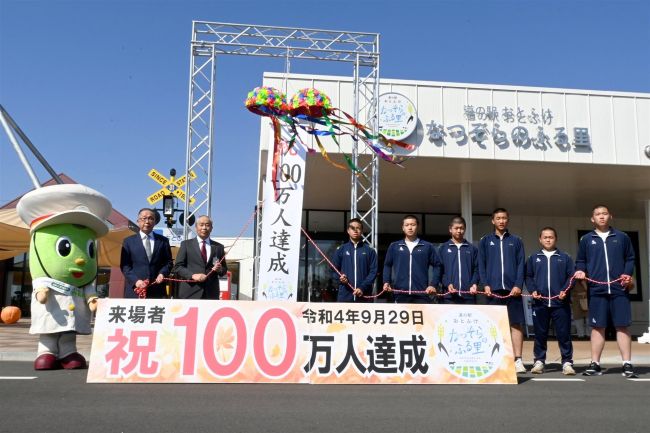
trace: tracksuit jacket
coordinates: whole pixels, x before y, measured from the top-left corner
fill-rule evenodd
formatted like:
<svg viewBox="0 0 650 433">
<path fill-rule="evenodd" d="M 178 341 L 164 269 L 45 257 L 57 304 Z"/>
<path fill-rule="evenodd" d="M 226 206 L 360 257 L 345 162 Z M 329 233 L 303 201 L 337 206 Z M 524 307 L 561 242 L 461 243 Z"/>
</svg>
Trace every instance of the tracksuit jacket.
<svg viewBox="0 0 650 433">
<path fill-rule="evenodd" d="M 595 230 L 586 234 L 580 239 L 578 253 L 576 260 L 576 268 L 585 272 L 588 278 L 602 282 L 608 282 L 618 278 L 623 274 L 632 276 L 634 269 L 635 253 L 629 237 L 625 233 L 611 227 L 605 243 Z M 628 293 L 619 282 L 610 284 L 597 284 L 588 282 L 589 295 L 620 294 Z"/>
<path fill-rule="evenodd" d="M 524 280 L 524 275 L 525 255 L 523 242 L 519 237 L 506 231 L 502 240 L 494 233 L 487 234 L 480 240 L 479 247 L 479 266 L 480 280 L 483 285 L 490 286 L 492 290 L 510 291 L 514 287 L 523 288 Z"/>
<path fill-rule="evenodd" d="M 438 251 L 442 266 L 442 276 L 441 280 L 443 288 L 443 292 L 447 292 L 449 284 L 453 284 L 455 290 L 468 291 L 471 286 L 479 283 L 478 256 L 478 249 L 473 245 L 464 240 L 459 249 L 452 239 L 441 245 Z M 466 298 L 473 298 L 474 296 L 470 294 L 462 294 L 461 297 Z"/>
<path fill-rule="evenodd" d="M 557 296 L 562 291 L 566 289 L 575 271 L 574 263 L 569 255 L 557 249 L 550 258 L 546 257 L 542 249 L 529 257 L 526 263 L 526 286 L 531 295 L 535 290 L 541 295 L 547 297 Z M 569 304 L 570 300 L 570 290 L 564 300 L 556 298 L 552 300 L 534 300 L 535 305 L 551 307 L 559 307 Z"/>
<path fill-rule="evenodd" d="M 365 295 L 371 295 L 376 277 L 377 273 L 377 254 L 366 242 L 360 242 L 355 245 L 353 242 L 349 241 L 337 248 L 332 257 L 332 262 L 341 273 L 346 275 L 351 285 L 362 290 Z M 348 284 L 343 284 L 339 282 L 340 275 L 334 271 L 331 276 L 338 283 L 338 295 L 337 300 L 340 302 L 348 302 L 356 300 Z"/>
<path fill-rule="evenodd" d="M 413 252 L 411 253 L 404 240 L 396 241 L 390 244 L 385 258 L 383 270 L 383 283 L 390 283 L 393 289 L 405 290 L 409 291 L 409 296 L 411 291 L 424 291 L 428 286 L 437 287 L 440 281 L 440 276 L 441 266 L 437 251 L 431 243 L 420 239 L 417 245 L 413 248 Z M 412 294 L 412 296 L 429 297 L 425 294 Z M 430 276 L 429 270 L 429 266 L 433 266 L 433 271 Z M 396 298 L 399 298 L 401 294 L 395 294 Z"/>
</svg>

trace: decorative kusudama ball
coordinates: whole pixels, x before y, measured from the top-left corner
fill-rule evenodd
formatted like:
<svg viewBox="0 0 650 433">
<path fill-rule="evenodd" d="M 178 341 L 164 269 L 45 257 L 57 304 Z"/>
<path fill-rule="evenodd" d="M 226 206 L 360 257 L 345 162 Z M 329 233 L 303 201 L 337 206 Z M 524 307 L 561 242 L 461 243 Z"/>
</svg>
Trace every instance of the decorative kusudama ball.
<svg viewBox="0 0 650 433">
<path fill-rule="evenodd" d="M 291 115 L 305 115 L 317 118 L 328 115 L 332 109 L 331 100 L 326 94 L 314 88 L 305 88 L 298 91 L 291 99 L 289 106 Z"/>
<path fill-rule="evenodd" d="M 248 110 L 254 113 L 262 116 L 283 115 L 287 113 L 288 109 L 285 94 L 275 88 L 266 86 L 260 86 L 249 92 L 244 104 Z"/>
<path fill-rule="evenodd" d="M 21 312 L 19 308 L 15 306 L 7 306 L 9 307 L 4 307 L 0 313 L 0 318 L 4 324 L 12 324 L 17 322 L 21 317 Z"/>
</svg>

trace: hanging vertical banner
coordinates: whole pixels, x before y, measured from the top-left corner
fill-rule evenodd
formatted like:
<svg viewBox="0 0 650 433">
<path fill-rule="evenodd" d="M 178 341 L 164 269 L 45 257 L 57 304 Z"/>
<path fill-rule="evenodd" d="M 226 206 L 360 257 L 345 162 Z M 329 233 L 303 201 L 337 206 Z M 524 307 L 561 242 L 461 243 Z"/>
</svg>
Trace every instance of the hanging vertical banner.
<svg viewBox="0 0 650 433">
<path fill-rule="evenodd" d="M 279 145 L 281 152 L 279 159 L 275 154 L 274 134 L 270 134 L 271 142 L 269 142 L 263 207 L 260 264 L 257 300 L 296 300 L 297 294 L 302 213 L 304 186 L 306 150 L 298 139 L 290 149 L 288 143 L 291 131 L 282 126 Z"/>
</svg>

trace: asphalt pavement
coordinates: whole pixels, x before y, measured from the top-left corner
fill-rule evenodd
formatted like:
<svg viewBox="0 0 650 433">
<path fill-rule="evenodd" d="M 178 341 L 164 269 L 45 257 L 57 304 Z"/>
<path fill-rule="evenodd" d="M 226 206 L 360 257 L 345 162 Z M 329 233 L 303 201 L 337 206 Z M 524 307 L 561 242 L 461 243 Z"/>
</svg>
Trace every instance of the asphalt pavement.
<svg viewBox="0 0 650 433">
<path fill-rule="evenodd" d="M 619 367 L 608 368 L 601 377 L 562 377 L 558 365 L 551 366 L 555 370 L 535 378 L 530 374 L 519 376 L 519 385 L 303 385 L 269 384 L 86 384 L 85 370 L 34 372 L 31 362 L 0 361 L 2 400 L 0 406 L 0 432 L 15 433 L 62 432 L 129 432 L 229 432 L 373 432 L 445 432 L 520 433 L 574 432 L 597 433 L 626 432 L 647 432 L 649 419 L 647 409 L 650 392 L 650 367 L 639 367 L 640 380 L 622 378 Z"/>
</svg>

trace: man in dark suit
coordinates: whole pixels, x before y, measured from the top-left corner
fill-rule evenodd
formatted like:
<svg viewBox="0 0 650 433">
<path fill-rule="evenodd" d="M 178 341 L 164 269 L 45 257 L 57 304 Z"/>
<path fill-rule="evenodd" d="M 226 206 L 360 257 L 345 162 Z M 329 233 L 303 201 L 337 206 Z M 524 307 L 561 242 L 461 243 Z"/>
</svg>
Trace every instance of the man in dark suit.
<svg viewBox="0 0 650 433">
<path fill-rule="evenodd" d="M 125 239 L 122 246 L 120 267 L 125 278 L 124 298 L 138 298 L 137 290 L 146 289 L 146 298 L 164 298 L 166 294 L 163 278 L 169 274 L 172 260 L 171 248 L 167 238 L 152 232 L 155 224 L 155 215 L 153 210 L 148 208 L 142 208 L 138 214 L 137 223 L 140 229 L 138 233 Z"/>
<path fill-rule="evenodd" d="M 198 218 L 196 228 L 198 236 L 194 239 L 188 239 L 182 242 L 175 263 L 175 271 L 182 279 L 193 280 L 191 283 L 182 282 L 179 286 L 179 299 L 219 299 L 219 276 L 225 275 L 227 271 L 227 266 L 225 261 L 224 246 L 216 241 L 210 239 L 210 234 L 212 230 L 212 222 L 208 216 L 202 216 Z"/>
</svg>

